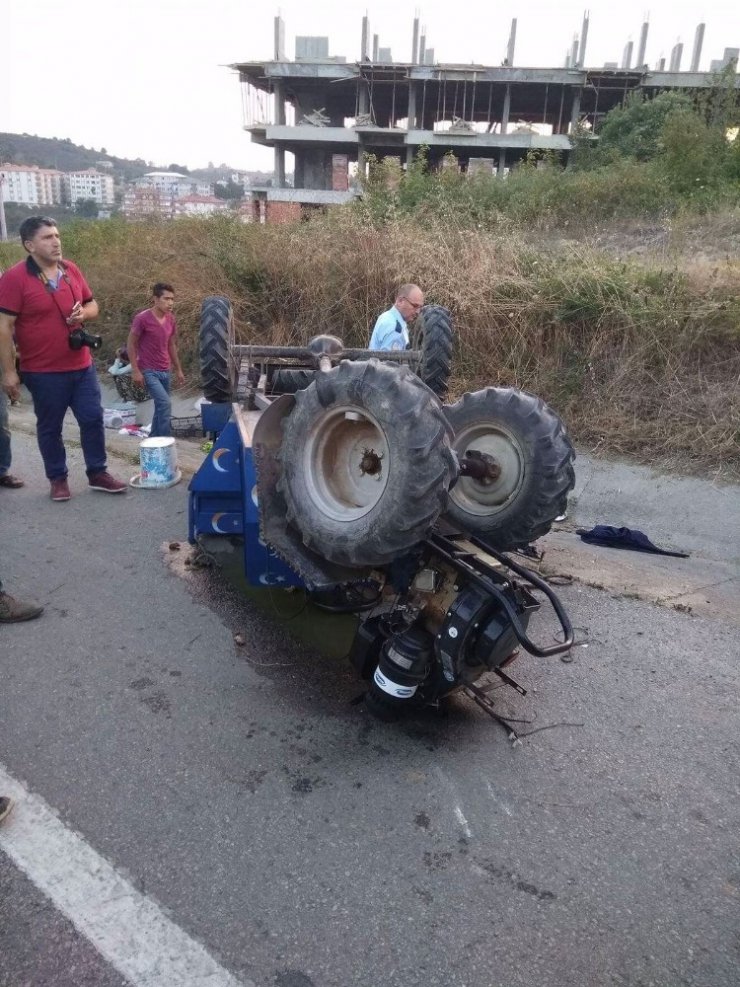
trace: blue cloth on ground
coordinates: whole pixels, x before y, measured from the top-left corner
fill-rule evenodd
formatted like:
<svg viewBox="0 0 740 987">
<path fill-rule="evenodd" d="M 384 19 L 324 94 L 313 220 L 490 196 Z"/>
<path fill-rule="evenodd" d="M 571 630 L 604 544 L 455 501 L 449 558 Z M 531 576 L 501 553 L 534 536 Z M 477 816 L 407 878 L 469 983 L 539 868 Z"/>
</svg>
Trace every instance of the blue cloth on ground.
<svg viewBox="0 0 740 987">
<path fill-rule="evenodd" d="M 610 547 L 653 553 L 682 558 L 689 558 L 687 553 L 666 550 L 654 545 L 642 531 L 625 527 L 617 527 L 606 525 L 597 525 L 590 530 L 576 529 L 582 540 L 588 543 Z"/>
</svg>

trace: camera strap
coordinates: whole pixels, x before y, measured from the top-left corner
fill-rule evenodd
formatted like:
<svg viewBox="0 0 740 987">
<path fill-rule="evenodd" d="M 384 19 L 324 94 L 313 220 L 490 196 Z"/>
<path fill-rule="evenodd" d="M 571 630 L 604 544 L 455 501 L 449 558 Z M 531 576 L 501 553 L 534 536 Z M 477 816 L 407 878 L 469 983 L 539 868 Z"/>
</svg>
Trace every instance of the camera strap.
<svg viewBox="0 0 740 987">
<path fill-rule="evenodd" d="M 64 325 L 65 330 L 69 333 L 72 329 L 68 326 L 67 321 L 68 316 L 65 316 L 57 296 L 57 292 L 59 285 L 59 281 L 63 280 L 69 288 L 72 295 L 73 305 L 78 302 L 75 293 L 73 284 L 62 262 L 58 264 L 59 277 L 55 288 L 48 278 L 32 258 L 30 258 L 34 266 L 36 275 L 53 299 Z"/>
</svg>

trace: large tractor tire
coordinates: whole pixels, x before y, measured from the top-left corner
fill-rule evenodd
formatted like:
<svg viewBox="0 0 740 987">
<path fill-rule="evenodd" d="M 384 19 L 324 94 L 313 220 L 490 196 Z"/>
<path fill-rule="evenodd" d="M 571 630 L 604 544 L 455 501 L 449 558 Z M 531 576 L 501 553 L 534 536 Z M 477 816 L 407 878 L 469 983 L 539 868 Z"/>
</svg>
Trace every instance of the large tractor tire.
<svg viewBox="0 0 740 987">
<path fill-rule="evenodd" d="M 495 479 L 478 480 L 462 476 L 451 492 L 446 516 L 455 525 L 482 538 L 495 548 L 504 551 L 529 544 L 549 531 L 553 520 L 565 511 L 568 493 L 576 483 L 573 465 L 575 452 L 562 422 L 553 410 L 539 398 L 517 389 L 492 387 L 473 393 L 466 393 L 462 399 L 443 409 L 455 433 L 453 447 L 461 460 L 469 450 L 490 456 L 500 471 Z"/>
<path fill-rule="evenodd" d="M 296 406 L 285 421 L 279 458 L 283 469 L 277 485 L 285 498 L 289 523 L 300 532 L 305 545 L 328 561 L 352 567 L 383 565 L 397 559 L 424 540 L 447 505 L 448 491 L 457 474 L 457 462 L 450 445 L 452 432 L 438 401 L 407 366 L 394 367 L 372 359 L 368 362 L 344 361 L 330 371 L 317 373 L 314 383 L 295 394 Z"/>
<path fill-rule="evenodd" d="M 228 403 L 234 400 L 237 392 L 239 363 L 234 353 L 235 341 L 233 311 L 229 299 L 221 296 L 209 296 L 203 300 L 201 308 L 200 333 L 199 342 L 201 379 L 205 398 L 209 401 L 217 403 Z"/>
<path fill-rule="evenodd" d="M 412 350 L 421 350 L 421 358 L 418 364 L 413 368 L 422 381 L 443 401 L 446 395 L 452 367 L 453 345 L 454 336 L 449 310 L 441 306 L 428 305 L 422 308 L 412 328 L 410 345 Z"/>
</svg>

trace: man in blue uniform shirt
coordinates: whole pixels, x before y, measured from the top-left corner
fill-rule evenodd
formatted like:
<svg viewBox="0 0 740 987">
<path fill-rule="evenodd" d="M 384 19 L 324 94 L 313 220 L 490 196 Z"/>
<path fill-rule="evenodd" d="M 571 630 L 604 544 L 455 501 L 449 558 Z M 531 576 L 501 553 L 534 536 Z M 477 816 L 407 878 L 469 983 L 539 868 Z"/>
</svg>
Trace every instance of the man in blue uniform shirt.
<svg viewBox="0 0 740 987">
<path fill-rule="evenodd" d="M 424 296 L 420 288 L 414 284 L 404 284 L 398 290 L 393 306 L 379 316 L 374 327 L 368 348 L 372 350 L 406 350 L 409 345 L 408 323 L 413 321 L 419 313 L 424 303 Z"/>
</svg>

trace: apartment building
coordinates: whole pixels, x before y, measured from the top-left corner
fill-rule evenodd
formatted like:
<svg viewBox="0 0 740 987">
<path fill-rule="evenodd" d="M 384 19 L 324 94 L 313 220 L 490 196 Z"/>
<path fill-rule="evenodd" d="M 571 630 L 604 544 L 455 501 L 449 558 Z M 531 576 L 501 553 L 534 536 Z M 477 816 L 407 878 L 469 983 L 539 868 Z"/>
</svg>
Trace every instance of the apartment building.
<svg viewBox="0 0 740 987">
<path fill-rule="evenodd" d="M 136 186 L 142 188 L 154 188 L 166 196 L 177 198 L 193 195 L 207 196 L 212 194 L 212 188 L 209 184 L 198 181 L 181 173 L 156 171 L 148 173 L 137 180 Z"/>
<path fill-rule="evenodd" d="M 82 200 L 92 200 L 103 206 L 114 206 L 114 181 L 112 176 L 104 174 L 92 168 L 80 171 L 63 173 L 64 200 L 73 205 Z"/>
<path fill-rule="evenodd" d="M 229 202 L 212 195 L 191 195 L 173 199 L 173 213 L 175 217 L 194 216 L 206 217 L 228 212 L 230 208 Z"/>
<path fill-rule="evenodd" d="M 158 218 L 169 219 L 173 217 L 173 205 L 174 199 L 172 195 L 151 185 L 137 185 L 126 188 L 122 204 L 122 211 L 126 218 L 134 220 Z"/>
<path fill-rule="evenodd" d="M 63 198 L 62 173 L 51 169 L 43 169 L 29 165 L 0 164 L 0 178 L 4 202 L 35 206 L 50 205 L 61 203 Z"/>
</svg>

